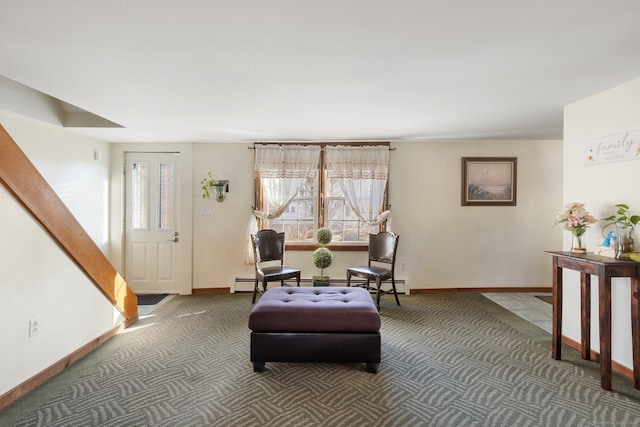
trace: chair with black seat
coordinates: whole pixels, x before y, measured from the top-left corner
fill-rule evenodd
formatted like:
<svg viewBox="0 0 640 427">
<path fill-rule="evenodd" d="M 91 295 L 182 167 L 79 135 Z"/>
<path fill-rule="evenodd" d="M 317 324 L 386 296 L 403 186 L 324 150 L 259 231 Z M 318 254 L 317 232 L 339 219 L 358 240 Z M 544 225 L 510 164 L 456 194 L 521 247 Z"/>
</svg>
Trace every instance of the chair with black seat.
<svg viewBox="0 0 640 427">
<path fill-rule="evenodd" d="M 284 265 L 285 233 L 269 229 L 264 229 L 251 236 L 254 256 L 255 274 L 255 282 L 252 303 L 255 303 L 257 293 L 260 292 L 259 287 L 259 280 L 262 284 L 264 293 L 267 289 L 267 283 L 273 281 L 281 281 L 281 287 L 285 285 L 284 280 L 295 278 L 299 288 L 301 274 L 300 270 L 289 267 Z"/>
<path fill-rule="evenodd" d="M 380 289 L 382 282 L 390 279 L 393 291 L 397 304 L 400 305 L 396 289 L 394 273 L 396 256 L 399 238 L 397 234 L 390 232 L 381 232 L 377 234 L 369 234 L 368 266 L 350 267 L 347 270 L 347 286 L 351 286 L 351 277 L 354 276 L 366 279 L 366 289 L 372 289 L 369 282 L 374 279 L 376 283 L 376 306 L 380 309 L 380 297 L 381 293 L 388 293 Z"/>
</svg>

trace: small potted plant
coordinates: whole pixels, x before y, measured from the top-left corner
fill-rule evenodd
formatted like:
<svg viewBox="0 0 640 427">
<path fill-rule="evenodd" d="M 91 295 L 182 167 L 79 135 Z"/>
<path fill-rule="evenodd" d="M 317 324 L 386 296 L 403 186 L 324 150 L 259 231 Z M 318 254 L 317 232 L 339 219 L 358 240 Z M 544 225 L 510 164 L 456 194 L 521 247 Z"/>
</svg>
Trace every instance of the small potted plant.
<svg viewBox="0 0 640 427">
<path fill-rule="evenodd" d="M 330 282 L 330 277 L 324 275 L 324 269 L 329 267 L 332 263 L 333 259 L 333 252 L 326 247 L 332 240 L 332 232 L 327 228 L 321 228 L 316 231 L 315 240 L 321 246 L 313 252 L 312 259 L 315 266 L 320 269 L 320 276 L 313 276 L 313 286 L 329 286 Z"/>
<path fill-rule="evenodd" d="M 616 228 L 616 238 L 612 246 L 616 253 L 616 258 L 623 259 L 629 259 L 631 254 L 634 253 L 634 228 L 640 221 L 640 216 L 630 214 L 628 205 L 620 203 L 613 206 L 617 208 L 616 213 L 602 220 L 610 222 L 603 227 L 603 231 L 608 226 L 615 224 Z"/>
<path fill-rule="evenodd" d="M 202 198 L 205 199 L 210 199 L 211 195 L 213 192 L 214 187 L 217 183 L 217 181 L 213 179 L 212 174 L 211 172 L 208 172 L 206 176 L 201 180 Z"/>
<path fill-rule="evenodd" d="M 210 199 L 214 193 L 216 201 L 220 202 L 224 201 L 225 197 L 224 190 L 228 191 L 228 181 L 218 180 L 213 179 L 211 172 L 208 172 L 206 176 L 201 180 L 202 198 L 205 199 Z"/>
</svg>

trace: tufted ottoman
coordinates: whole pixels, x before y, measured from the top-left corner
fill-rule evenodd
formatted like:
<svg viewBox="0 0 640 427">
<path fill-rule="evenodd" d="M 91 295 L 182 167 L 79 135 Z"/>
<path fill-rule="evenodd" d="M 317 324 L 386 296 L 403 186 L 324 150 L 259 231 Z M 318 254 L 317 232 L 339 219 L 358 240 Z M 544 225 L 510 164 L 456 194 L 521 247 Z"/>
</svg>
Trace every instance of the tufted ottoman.
<svg viewBox="0 0 640 427">
<path fill-rule="evenodd" d="M 307 288 L 281 287 L 267 290 L 249 315 L 249 327 L 252 331 L 250 343 L 250 357 L 255 372 L 264 371 L 265 362 L 321 362 L 346 363 L 365 362 L 367 372 L 376 373 L 380 362 L 381 349 L 380 326 L 380 316 L 369 293 L 361 287 L 321 287 Z"/>
</svg>

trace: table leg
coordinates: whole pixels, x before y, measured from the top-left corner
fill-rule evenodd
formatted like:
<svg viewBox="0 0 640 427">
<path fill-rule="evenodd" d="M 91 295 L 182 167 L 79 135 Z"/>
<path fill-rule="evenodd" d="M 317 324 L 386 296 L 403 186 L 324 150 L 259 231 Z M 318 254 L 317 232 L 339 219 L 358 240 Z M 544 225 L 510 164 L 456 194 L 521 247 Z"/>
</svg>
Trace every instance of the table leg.
<svg viewBox="0 0 640 427">
<path fill-rule="evenodd" d="M 602 272 L 599 275 L 599 315 L 600 337 L 600 365 L 601 387 L 605 390 L 612 390 L 611 379 L 611 289 L 611 279 L 606 273 Z"/>
<path fill-rule="evenodd" d="M 590 352 L 591 348 L 590 337 L 590 333 L 591 329 L 590 324 L 591 296 L 591 278 L 589 274 L 582 272 L 581 275 L 581 343 L 582 359 L 586 360 L 590 360 Z"/>
<path fill-rule="evenodd" d="M 640 291 L 640 280 L 637 275 L 631 278 L 631 310 L 632 332 L 633 365 L 633 370 L 634 386 L 636 389 L 640 389 L 640 315 L 639 311 L 640 307 L 639 305 Z"/>
<path fill-rule="evenodd" d="M 553 282 L 552 289 L 553 293 L 552 324 L 552 358 L 556 360 L 561 360 L 562 329 L 562 292 L 563 288 L 562 283 L 562 268 L 558 266 L 558 257 L 554 256 L 553 259 Z"/>
</svg>

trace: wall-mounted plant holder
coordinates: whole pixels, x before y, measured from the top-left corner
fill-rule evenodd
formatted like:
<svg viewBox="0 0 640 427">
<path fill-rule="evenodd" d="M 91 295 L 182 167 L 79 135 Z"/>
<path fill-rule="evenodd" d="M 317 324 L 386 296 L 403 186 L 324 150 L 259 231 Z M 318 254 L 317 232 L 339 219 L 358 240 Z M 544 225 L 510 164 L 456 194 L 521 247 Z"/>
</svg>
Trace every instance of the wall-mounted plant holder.
<svg viewBox="0 0 640 427">
<path fill-rule="evenodd" d="M 215 197 L 216 201 L 221 202 L 225 200 L 226 195 L 229 191 L 229 181 L 227 180 L 217 180 L 215 184 L 213 184 L 213 188 L 215 192 Z"/>
<path fill-rule="evenodd" d="M 216 201 L 221 202 L 225 200 L 226 195 L 229 191 L 229 180 L 217 180 L 213 179 L 212 173 L 208 172 L 206 176 L 201 180 L 202 198 L 205 199 L 210 199 L 213 194 L 215 197 Z"/>
</svg>

